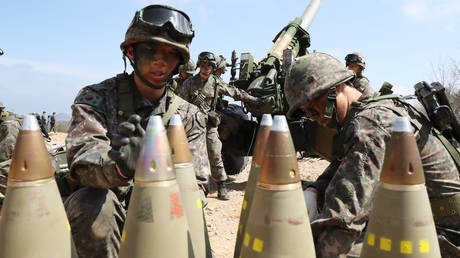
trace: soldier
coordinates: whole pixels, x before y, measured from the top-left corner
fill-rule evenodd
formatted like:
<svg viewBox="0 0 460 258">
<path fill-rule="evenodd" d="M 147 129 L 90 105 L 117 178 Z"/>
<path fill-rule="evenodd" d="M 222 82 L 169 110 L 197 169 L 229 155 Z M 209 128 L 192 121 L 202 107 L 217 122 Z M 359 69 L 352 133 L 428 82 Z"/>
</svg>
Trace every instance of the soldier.
<svg viewBox="0 0 460 258">
<path fill-rule="evenodd" d="M 225 58 L 221 55 L 220 54 L 217 58 L 216 56 L 216 68 L 214 73 L 217 77 L 221 78 L 221 75 L 225 73 L 226 71 L 226 67 L 227 63 Z"/>
<path fill-rule="evenodd" d="M 179 74 L 178 76 L 174 78 L 175 83 L 171 84 L 170 88 L 173 92 L 177 93 L 185 80 L 192 76 L 195 72 L 196 66 L 195 68 L 195 64 L 192 59 L 188 59 L 190 60 L 186 63 L 188 64 L 183 64 L 179 66 Z"/>
<path fill-rule="evenodd" d="M 346 66 L 356 74 L 356 76 L 353 82 L 353 86 L 359 91 L 369 95 L 370 94 L 375 92 L 370 85 L 369 82 L 368 78 L 362 75 L 363 70 L 364 70 L 366 65 L 364 56 L 361 54 L 356 52 L 354 53 L 349 54 L 345 57 L 346 65 Z"/>
<path fill-rule="evenodd" d="M 172 80 L 173 71 L 177 71 L 178 65 L 186 63 L 189 59 L 189 47 L 194 35 L 193 27 L 189 18 L 184 12 L 168 6 L 158 5 L 151 5 L 137 11 L 127 30 L 124 41 L 120 45 L 124 58 L 128 58 L 134 72 L 131 74 L 123 73 L 97 84 L 85 87 L 79 93 L 72 107 L 72 119 L 66 140 L 67 156 L 72 182 L 76 182 L 80 188 L 69 196 L 64 203 L 72 231 L 73 238 L 80 257 L 117 257 L 131 189 L 130 185 L 133 178 L 145 128 L 149 117 L 153 115 L 162 115 L 165 125 L 173 114 L 179 114 L 182 118 L 190 148 L 197 177 L 201 184 L 206 184 L 209 176 L 209 163 L 206 158 L 206 146 L 205 135 L 206 119 L 198 109 L 167 90 Z"/>
<path fill-rule="evenodd" d="M 44 123 L 42 118 L 38 113 L 34 113 L 34 117 L 35 116 L 40 127 L 41 131 L 43 135 L 47 141 L 50 141 L 51 139 L 45 126 L 46 126 L 46 122 L 45 123 Z M 46 120 L 45 118 L 45 122 Z"/>
<path fill-rule="evenodd" d="M 222 148 L 222 144 L 219 138 L 218 131 L 218 126 L 221 120 L 221 116 L 219 108 L 219 99 L 224 95 L 230 96 L 236 100 L 241 100 L 256 105 L 260 104 L 260 100 L 239 89 L 225 83 L 219 78 L 212 74 L 213 71 L 216 66 L 216 59 L 213 53 L 209 52 L 203 52 L 199 54 L 197 64 L 200 68 L 200 72 L 186 80 L 183 85 L 178 95 L 196 106 L 208 117 L 206 134 L 208 153 L 211 169 L 212 178 L 217 182 L 218 198 L 222 200 L 229 200 L 225 184 L 227 177 L 223 164 L 221 153 Z"/>
<path fill-rule="evenodd" d="M 4 111 L 5 106 L 0 100 L 0 190 L 1 195 L 2 199 L 6 191 L 6 186 L 10 164 L 11 159 L 13 155 L 17 136 L 21 127 L 20 120 L 17 116 L 10 112 Z"/>
<path fill-rule="evenodd" d="M 355 74 L 351 71 L 344 68 L 338 60 L 327 54 L 317 52 L 301 57 L 294 63 L 286 81 L 285 94 L 290 107 L 287 115 L 292 117 L 298 111 L 304 112 L 312 119 L 324 126 L 330 126 L 339 130 L 337 148 L 335 149 L 336 159 L 316 181 L 306 189 L 318 201 L 319 213 L 311 222 L 318 257 L 339 257 L 339 255 L 359 255 L 362 240 L 373 198 L 373 191 L 379 179 L 380 172 L 384 161 L 385 151 L 390 141 L 393 124 L 398 116 L 408 116 L 416 130 L 415 134 L 421 157 L 428 191 L 443 257 L 460 257 L 460 181 L 456 164 L 449 153 L 438 138 L 431 133 L 431 126 L 425 118 L 420 116 L 396 95 L 376 97 L 356 90 L 352 85 Z M 314 205 L 309 205 L 308 209 L 314 209 Z"/>
<path fill-rule="evenodd" d="M 56 133 L 55 127 L 56 117 L 55 119 L 56 112 L 53 112 L 50 118 L 49 117 L 50 129 L 49 131 L 55 133 Z"/>
</svg>

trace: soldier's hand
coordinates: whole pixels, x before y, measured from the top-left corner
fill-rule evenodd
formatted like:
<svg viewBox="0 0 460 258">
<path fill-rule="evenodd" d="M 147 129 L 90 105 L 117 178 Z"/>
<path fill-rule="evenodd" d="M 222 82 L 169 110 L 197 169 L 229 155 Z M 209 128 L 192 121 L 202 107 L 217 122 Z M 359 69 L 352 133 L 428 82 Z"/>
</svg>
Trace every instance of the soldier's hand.
<svg viewBox="0 0 460 258">
<path fill-rule="evenodd" d="M 139 154 L 143 139 L 145 135 L 145 131 L 140 124 L 141 120 L 140 116 L 135 114 L 130 116 L 128 122 L 123 122 L 118 125 L 118 134 L 114 134 L 111 142 L 112 148 L 108 153 L 108 155 L 116 164 L 122 176 L 126 177 L 127 179 L 131 179 L 134 175 Z"/>
</svg>

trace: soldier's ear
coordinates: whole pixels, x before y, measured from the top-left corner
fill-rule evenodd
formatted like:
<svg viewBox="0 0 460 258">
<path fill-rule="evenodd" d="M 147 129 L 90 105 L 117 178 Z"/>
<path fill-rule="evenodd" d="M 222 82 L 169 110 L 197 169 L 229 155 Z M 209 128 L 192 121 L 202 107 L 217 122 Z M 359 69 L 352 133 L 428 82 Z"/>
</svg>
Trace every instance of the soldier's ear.
<svg viewBox="0 0 460 258">
<path fill-rule="evenodd" d="M 129 45 L 126 49 L 126 56 L 132 61 L 134 61 L 134 50 L 132 46 L 133 45 Z"/>
</svg>

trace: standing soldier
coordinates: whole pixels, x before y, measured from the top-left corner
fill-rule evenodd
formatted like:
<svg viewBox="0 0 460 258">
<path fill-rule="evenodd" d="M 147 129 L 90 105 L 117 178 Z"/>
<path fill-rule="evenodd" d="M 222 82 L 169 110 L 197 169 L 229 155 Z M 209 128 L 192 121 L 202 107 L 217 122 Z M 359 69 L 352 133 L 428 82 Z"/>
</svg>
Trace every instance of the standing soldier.
<svg viewBox="0 0 460 258">
<path fill-rule="evenodd" d="M 386 151 L 390 142 L 393 125 L 397 117 L 402 116 L 410 117 L 411 123 L 414 129 L 423 167 L 426 184 L 443 257 L 460 257 L 460 181 L 457 167 L 448 150 L 433 132 L 431 124 L 407 105 L 404 100 L 395 95 L 374 96 L 363 93 L 354 88 L 351 83 L 355 75 L 352 71 L 345 69 L 338 60 L 327 54 L 317 52 L 298 58 L 295 62 L 286 80 L 285 95 L 290 107 L 288 117 L 298 111 L 304 112 L 312 119 L 324 126 L 338 128 L 338 143 L 334 144 L 337 162 L 332 163 L 326 170 L 307 190 L 314 193 L 318 200 L 319 214 L 311 222 L 312 230 L 314 235 L 317 257 L 341 257 L 348 254 L 354 257 L 359 254 L 369 213 L 372 207 L 373 192 L 379 179 Z"/>
<path fill-rule="evenodd" d="M 46 113 L 44 110 L 40 119 L 40 121 L 45 128 L 46 129 L 47 124 L 47 120 Z"/>
<path fill-rule="evenodd" d="M 218 126 L 221 120 L 221 116 L 220 112 L 224 109 L 217 106 L 222 95 L 230 96 L 236 100 L 241 100 L 250 104 L 256 105 L 260 104 L 260 100 L 250 95 L 246 92 L 225 83 L 219 78 L 212 73 L 216 66 L 216 59 L 213 53 L 209 52 L 203 52 L 199 54 L 197 64 L 200 68 L 200 72 L 185 81 L 179 93 L 181 97 L 198 107 L 207 116 L 207 125 L 206 138 L 209 161 L 211 166 L 211 172 L 212 176 L 217 182 L 218 194 L 218 198 L 222 200 L 230 200 L 224 182 L 228 179 L 225 171 L 221 154 L 222 146 L 218 133 Z"/>
<path fill-rule="evenodd" d="M 346 64 L 346 66 L 356 74 L 356 76 L 353 82 L 353 86 L 358 90 L 361 92 L 368 94 L 375 93 L 375 92 L 370 85 L 369 82 L 368 78 L 362 75 L 362 73 L 366 66 L 365 60 L 364 56 L 360 53 L 355 52 L 355 53 L 348 54 L 345 58 Z"/>
<path fill-rule="evenodd" d="M 209 174 L 209 163 L 206 158 L 206 144 L 205 135 L 206 119 L 197 108 L 167 90 L 172 81 L 173 71 L 177 71 L 178 65 L 185 63 L 189 60 L 189 47 L 194 35 L 193 27 L 189 18 L 184 12 L 168 6 L 160 5 L 150 5 L 136 12 L 134 17 L 126 32 L 125 39 L 120 45 L 124 58 L 128 58 L 134 72 L 131 74 L 123 73 L 99 83 L 85 87 L 78 94 L 72 107 L 72 118 L 66 142 L 67 154 L 71 180 L 79 185 L 79 189 L 72 193 L 64 202 L 79 257 L 117 257 L 118 253 L 134 174 L 143 137 L 139 132 L 144 130 L 151 115 L 161 115 L 165 125 L 173 114 L 179 114 L 182 120 L 192 155 L 193 165 L 201 184 L 205 184 Z"/>
<path fill-rule="evenodd" d="M 195 64 L 192 59 L 188 59 L 190 60 L 186 63 L 188 64 L 183 64 L 179 66 L 179 75 L 173 79 L 175 83 L 170 84 L 170 88 L 173 92 L 177 93 L 185 80 L 192 76 L 195 72 L 196 69 Z"/>
<path fill-rule="evenodd" d="M 217 58 L 216 56 L 216 68 L 214 73 L 217 77 L 221 78 L 221 75 L 226 73 L 226 67 L 227 63 L 225 58 L 221 55 L 220 54 Z"/>
<path fill-rule="evenodd" d="M 56 119 L 55 118 L 56 112 L 53 112 L 51 117 L 50 118 L 50 130 L 48 131 L 56 133 L 55 126 Z"/>
</svg>

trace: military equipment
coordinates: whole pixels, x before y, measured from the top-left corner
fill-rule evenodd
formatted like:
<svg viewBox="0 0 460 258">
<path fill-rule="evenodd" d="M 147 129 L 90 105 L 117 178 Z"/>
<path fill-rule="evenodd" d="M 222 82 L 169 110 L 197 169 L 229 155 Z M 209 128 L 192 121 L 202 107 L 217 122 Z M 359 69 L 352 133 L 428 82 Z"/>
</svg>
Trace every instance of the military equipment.
<svg viewBox="0 0 460 258">
<path fill-rule="evenodd" d="M 320 0 L 312 0 L 307 7 L 300 18 L 296 18 L 283 28 L 275 37 L 273 46 L 268 52 L 265 58 L 257 63 L 251 53 L 241 53 L 238 63 L 236 51 L 232 51 L 231 66 L 231 75 L 230 84 L 245 90 L 252 95 L 260 98 L 264 100 L 264 104 L 256 107 L 246 106 L 247 110 L 259 119 L 264 114 L 286 114 L 288 110 L 288 104 L 285 97 L 284 88 L 286 77 L 289 73 L 293 62 L 298 58 L 308 53 L 307 49 L 310 45 L 310 37 L 307 31 L 322 1 Z M 318 127 L 316 123 L 303 117 L 297 117 L 289 121 L 289 126 L 293 137 L 296 150 L 314 154 L 318 153 L 311 140 L 315 140 L 312 136 L 312 131 L 316 132 Z M 240 145 L 238 150 L 233 149 L 234 152 L 252 155 L 255 138 L 255 131 L 251 130 L 239 130 L 239 133 L 233 138 L 231 142 L 248 142 L 247 139 L 252 139 L 249 144 L 244 144 Z M 242 121 L 241 126 L 250 127 L 249 121 Z M 327 156 L 330 157 L 333 149 L 329 146 Z M 223 150 L 226 149 L 226 143 L 223 142 Z M 238 78 L 236 78 L 237 69 L 239 71 Z M 318 130 L 320 134 L 325 130 Z M 316 141 L 318 145 L 323 141 Z"/>
<path fill-rule="evenodd" d="M 266 145 L 262 163 L 249 215 L 240 256 L 244 258 L 251 257 L 315 257 L 315 252 L 308 214 L 303 195 L 298 168 L 296 154 L 285 116 L 275 116 Z"/>
<path fill-rule="evenodd" d="M 216 59 L 215 55 L 211 52 L 204 51 L 199 54 L 197 62 L 197 67 L 198 67 L 200 62 L 205 61 L 212 63 L 215 67 L 216 65 Z"/>
<path fill-rule="evenodd" d="M 2 49 L 0 49 L 0 55 L 1 57 L 4 53 Z"/>
<path fill-rule="evenodd" d="M 143 146 L 140 153 L 134 177 L 135 182 L 128 209 L 127 216 L 122 235 L 119 258 L 131 257 L 194 257 L 193 250 L 184 209 L 176 179 L 171 153 L 163 122 L 160 116 L 152 116 L 149 120 Z"/>
<path fill-rule="evenodd" d="M 45 144 L 37 121 L 33 115 L 26 115 L 22 123 L 22 127 L 16 141 L 15 149 L 8 178 L 8 186 L 0 217 L 0 257 L 6 258 L 11 257 L 17 258 L 36 257 L 71 257 L 71 241 L 70 228 L 61 198 L 54 178 L 54 174 Z"/>
<path fill-rule="evenodd" d="M 252 203 L 254 193 L 257 182 L 258 177 L 263 158 L 267 140 L 269 135 L 272 124 L 272 118 L 270 114 L 264 114 L 260 123 L 260 126 L 258 130 L 251 167 L 245 189 L 244 196 L 237 233 L 234 255 L 235 258 L 239 258 L 243 239 L 243 234 L 245 231 L 248 217 Z"/>
<path fill-rule="evenodd" d="M 209 240 L 206 236 L 205 232 L 207 229 L 205 222 L 205 218 L 203 214 L 202 203 L 192 162 L 191 155 L 180 115 L 177 114 L 172 116 L 167 130 L 167 134 L 172 153 L 172 158 L 176 174 L 177 183 L 178 183 L 190 231 L 193 247 L 196 257 L 211 257 L 211 252 Z"/>
<path fill-rule="evenodd" d="M 295 57 L 305 55 L 310 44 L 310 36 L 306 30 L 309 26 L 319 7 L 321 0 L 312 0 L 300 18 L 296 18 L 283 28 L 273 40 L 274 44 L 265 58 L 256 64 L 253 59 L 251 53 L 242 53 L 240 60 L 240 68 L 239 79 L 232 82 L 236 86 L 246 90 L 252 95 L 265 99 L 265 105 L 256 109 L 248 109 L 253 115 L 260 116 L 265 113 L 280 114 L 285 114 L 287 110 L 287 104 L 284 98 L 283 87 L 284 81 L 287 74 L 282 65 L 283 61 L 283 51 L 292 51 L 291 55 Z"/>
<path fill-rule="evenodd" d="M 460 144 L 460 124 L 452 110 L 452 107 L 446 95 L 444 86 L 438 82 L 434 82 L 429 85 L 425 80 L 414 85 L 415 90 L 415 94 L 420 103 L 422 103 L 424 107 L 427 112 L 430 119 L 434 125 L 447 139 L 451 141 L 454 139 Z"/>
<path fill-rule="evenodd" d="M 380 178 L 380 183 L 377 188 L 362 248 L 361 257 L 370 257 L 374 258 L 387 257 L 441 257 L 438 240 L 425 182 L 423 168 L 414 135 L 408 117 L 399 117 L 395 123 L 391 140 L 390 148 L 386 155 Z"/>
</svg>

